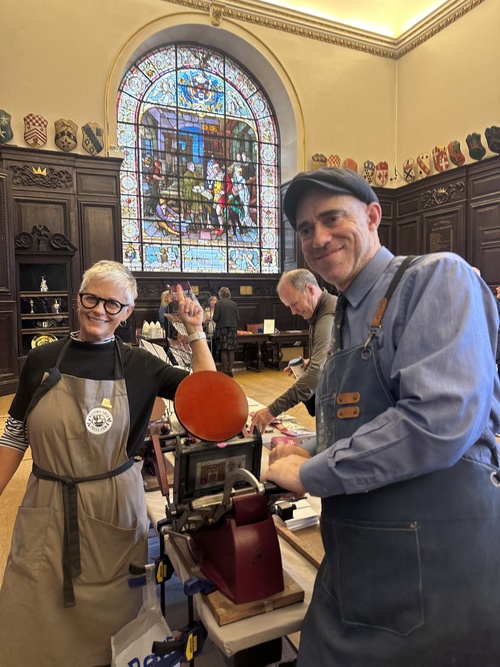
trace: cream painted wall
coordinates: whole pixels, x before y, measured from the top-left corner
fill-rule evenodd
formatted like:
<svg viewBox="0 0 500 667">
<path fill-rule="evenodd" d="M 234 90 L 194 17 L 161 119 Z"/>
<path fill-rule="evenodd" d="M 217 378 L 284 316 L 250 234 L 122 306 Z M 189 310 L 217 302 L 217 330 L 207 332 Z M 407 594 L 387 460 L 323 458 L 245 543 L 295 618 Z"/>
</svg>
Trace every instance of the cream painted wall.
<svg viewBox="0 0 500 667">
<path fill-rule="evenodd" d="M 468 134 L 476 132 L 482 135 L 482 142 L 487 151 L 486 157 L 494 155 L 488 148 L 484 133 L 486 128 L 493 125 L 500 126 L 500 41 L 497 36 L 500 23 L 500 3 L 496 0 L 487 0 L 472 11 L 398 61 L 397 93 L 398 127 L 396 152 L 399 171 L 406 157 L 416 158 L 420 152 L 431 152 L 436 143 L 447 146 L 450 141 L 458 139 L 468 164 L 475 161 L 470 157 L 465 139 Z"/>
<path fill-rule="evenodd" d="M 392 169 L 396 163 L 400 172 L 403 159 L 458 137 L 466 153 L 465 137 L 471 130 L 483 133 L 486 126 L 500 122 L 500 87 L 497 82 L 500 44 L 495 35 L 500 21 L 500 2 L 488 0 L 398 62 L 247 23 L 232 23 L 224 19 L 220 28 L 211 27 L 208 15 L 190 11 L 161 0 L 87 0 L 83 3 L 27 0 L 22 3 L 6 2 L 2 8 L 2 38 L 0 42 L 0 107 L 13 115 L 14 144 L 25 146 L 23 118 L 27 113 L 39 113 L 49 121 L 49 140 L 45 148 L 55 150 L 53 124 L 58 118 L 69 118 L 81 126 L 90 120 L 110 129 L 107 146 L 115 144 L 113 116 L 116 89 L 127 61 L 145 48 L 174 34 L 216 45 L 238 57 L 266 85 L 278 114 L 283 145 L 283 180 L 291 178 L 297 170 L 311 167 L 310 157 L 317 152 L 355 158 L 360 167 L 365 159 L 388 161 Z"/>
<path fill-rule="evenodd" d="M 282 89 L 276 92 L 277 83 L 259 66 L 258 78 L 266 85 L 276 107 L 280 106 L 279 96 L 289 96 L 288 105 L 281 105 L 288 118 L 279 117 L 283 144 L 293 147 L 294 158 L 289 151 L 283 155 L 283 179 L 291 178 L 297 170 L 310 166 L 310 158 L 315 152 L 338 153 L 342 158 L 352 157 L 360 163 L 365 159 L 394 161 L 395 113 L 393 89 L 396 72 L 395 62 L 258 26 L 223 22 L 220 28 L 212 28 L 207 14 L 181 11 L 174 5 L 156 0 L 87 0 L 83 3 L 62 3 L 58 0 L 47 0 L 43 3 L 26 0 L 22 4 L 9 2 L 2 10 L 2 19 L 9 27 L 0 41 L 0 59 L 8 65 L 0 68 L 0 106 L 13 116 L 12 124 L 15 136 L 11 143 L 25 147 L 23 117 L 29 113 L 39 113 L 49 121 L 49 140 L 45 148 L 58 150 L 53 143 L 53 122 L 61 117 L 73 120 L 80 126 L 90 121 L 106 127 L 106 91 L 109 80 L 109 109 L 113 112 L 115 93 L 123 68 L 142 42 L 146 45 L 159 39 L 158 34 L 175 26 L 194 24 L 197 38 L 210 44 L 217 40 L 222 47 L 238 39 L 245 41 L 262 54 L 269 67 L 276 68 Z M 108 145 L 116 144 L 112 124 Z M 253 58 L 243 64 L 255 71 Z M 184 37 L 189 38 L 190 30 L 184 30 Z M 75 152 L 83 152 L 80 145 Z"/>
</svg>

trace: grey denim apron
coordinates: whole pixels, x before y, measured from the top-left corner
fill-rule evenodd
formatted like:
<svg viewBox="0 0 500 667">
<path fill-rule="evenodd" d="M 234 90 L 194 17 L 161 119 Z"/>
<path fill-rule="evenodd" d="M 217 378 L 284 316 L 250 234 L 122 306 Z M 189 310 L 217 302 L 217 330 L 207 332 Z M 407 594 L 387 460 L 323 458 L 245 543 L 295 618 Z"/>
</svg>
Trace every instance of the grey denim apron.
<svg viewBox="0 0 500 667">
<path fill-rule="evenodd" d="M 491 667 L 500 665 L 500 495 L 496 456 L 493 452 L 491 467 L 463 456 L 453 467 L 360 494 L 338 495 L 323 499 L 321 525 L 325 554 L 316 579 L 312 601 L 303 624 L 298 667 L 452 667 Z M 396 403 L 380 371 L 378 359 L 376 327 L 372 327 L 368 344 L 334 353 L 327 359 L 318 390 L 316 407 L 319 450 L 351 436 L 357 429 Z"/>
</svg>

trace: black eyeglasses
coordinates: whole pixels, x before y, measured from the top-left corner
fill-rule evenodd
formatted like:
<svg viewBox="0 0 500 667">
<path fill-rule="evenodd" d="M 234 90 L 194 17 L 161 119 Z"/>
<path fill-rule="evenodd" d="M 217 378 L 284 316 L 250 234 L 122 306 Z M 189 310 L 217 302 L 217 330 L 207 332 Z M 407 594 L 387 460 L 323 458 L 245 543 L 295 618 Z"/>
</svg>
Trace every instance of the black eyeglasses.
<svg viewBox="0 0 500 667">
<path fill-rule="evenodd" d="M 82 306 L 87 309 L 91 309 L 96 307 L 98 303 L 102 301 L 106 312 L 111 315 L 115 315 L 121 312 L 123 308 L 131 304 L 124 304 L 114 299 L 105 299 L 90 293 L 79 293 L 80 301 Z"/>
</svg>

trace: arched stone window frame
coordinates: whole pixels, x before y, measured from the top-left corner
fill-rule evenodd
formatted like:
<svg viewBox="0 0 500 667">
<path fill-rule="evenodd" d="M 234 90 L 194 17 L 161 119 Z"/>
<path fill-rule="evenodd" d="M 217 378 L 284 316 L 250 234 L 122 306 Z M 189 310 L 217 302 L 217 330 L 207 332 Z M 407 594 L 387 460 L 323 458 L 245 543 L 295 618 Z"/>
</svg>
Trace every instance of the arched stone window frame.
<svg viewBox="0 0 500 667">
<path fill-rule="evenodd" d="M 113 144 L 113 138 L 117 136 L 116 97 L 120 82 L 125 72 L 144 54 L 166 43 L 183 41 L 193 42 L 222 51 L 228 56 L 244 64 L 251 63 L 251 71 L 266 92 L 274 109 L 281 136 L 280 154 L 281 170 L 281 182 L 287 182 L 296 172 L 305 168 L 305 157 L 303 115 L 295 90 L 286 72 L 268 47 L 248 31 L 234 22 L 225 21 L 225 28 L 215 28 L 206 25 L 206 21 L 197 14 L 187 13 L 181 16 L 166 17 L 153 22 L 136 33 L 124 46 L 116 59 L 108 78 L 106 98 L 107 128 L 109 133 L 111 154 L 120 155 L 117 144 Z"/>
</svg>

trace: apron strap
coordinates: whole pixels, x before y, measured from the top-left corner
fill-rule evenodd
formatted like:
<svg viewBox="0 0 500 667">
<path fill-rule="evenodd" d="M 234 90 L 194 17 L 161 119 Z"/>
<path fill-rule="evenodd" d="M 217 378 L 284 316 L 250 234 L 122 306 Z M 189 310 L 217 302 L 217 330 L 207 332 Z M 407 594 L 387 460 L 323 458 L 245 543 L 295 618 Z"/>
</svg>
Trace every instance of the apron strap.
<svg viewBox="0 0 500 667">
<path fill-rule="evenodd" d="M 378 333 L 381 327 L 382 320 L 389 302 L 404 273 L 415 256 L 407 256 L 403 261 L 393 278 L 386 293 L 379 303 L 370 327 L 369 334 L 363 349 L 365 350 L 371 342 L 372 338 Z"/>
<path fill-rule="evenodd" d="M 68 338 L 68 340 L 61 350 L 54 367 L 48 370 L 47 374 L 41 383 L 34 392 L 27 409 L 24 419 L 24 426 L 26 427 L 27 420 L 29 415 L 44 395 L 58 383 L 61 378 L 61 374 L 59 368 L 61 362 L 64 357 L 71 342 L 71 338 Z"/>
<path fill-rule="evenodd" d="M 79 530 L 78 523 L 78 508 L 77 485 L 84 482 L 106 479 L 119 475 L 134 465 L 134 459 L 130 458 L 114 470 L 91 476 L 76 478 L 57 475 L 49 471 L 44 470 L 34 463 L 32 471 L 35 477 L 46 480 L 62 482 L 64 517 L 63 558 L 63 591 L 65 607 L 72 607 L 76 605 L 72 579 L 80 575 L 81 571 Z"/>
</svg>

